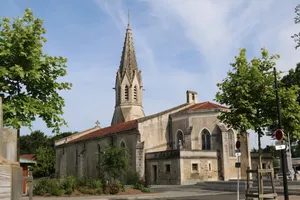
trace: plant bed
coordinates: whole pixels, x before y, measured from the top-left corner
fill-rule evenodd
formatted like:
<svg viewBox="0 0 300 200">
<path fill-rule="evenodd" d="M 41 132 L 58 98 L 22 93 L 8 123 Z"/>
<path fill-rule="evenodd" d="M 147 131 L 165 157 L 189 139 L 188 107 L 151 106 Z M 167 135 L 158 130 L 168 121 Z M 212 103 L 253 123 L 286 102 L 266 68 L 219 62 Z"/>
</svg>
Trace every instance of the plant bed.
<svg viewBox="0 0 300 200">
<path fill-rule="evenodd" d="M 84 196 L 97 196 L 120 195 L 134 195 L 146 193 L 150 193 L 151 192 L 149 188 L 146 188 L 140 184 L 136 184 L 132 187 L 125 186 L 117 182 L 113 184 L 104 184 L 99 180 L 95 180 L 87 178 L 66 177 L 62 179 L 44 179 L 38 182 L 34 187 L 34 196 L 46 197 L 57 196 L 65 197 Z"/>
</svg>

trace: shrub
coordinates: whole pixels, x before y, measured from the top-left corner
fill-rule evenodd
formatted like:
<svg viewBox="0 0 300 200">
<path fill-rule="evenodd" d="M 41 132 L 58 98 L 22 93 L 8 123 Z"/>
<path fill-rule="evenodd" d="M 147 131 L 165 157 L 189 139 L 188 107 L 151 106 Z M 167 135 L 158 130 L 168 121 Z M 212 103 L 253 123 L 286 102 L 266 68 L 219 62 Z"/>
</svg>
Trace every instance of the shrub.
<svg viewBox="0 0 300 200">
<path fill-rule="evenodd" d="M 68 195 L 72 194 L 73 190 L 70 188 L 69 188 L 65 190 L 65 194 L 69 194 Z"/>
<path fill-rule="evenodd" d="M 76 178 L 72 176 L 69 176 L 65 178 L 61 181 L 61 188 L 67 191 L 68 190 L 74 191 L 76 183 Z"/>
<path fill-rule="evenodd" d="M 110 184 L 110 194 L 116 194 L 120 191 L 120 187 L 116 184 L 112 184 L 111 186 Z"/>
<path fill-rule="evenodd" d="M 116 181 L 115 184 L 118 188 L 122 190 L 122 192 L 125 192 L 126 190 L 124 185 L 123 184 L 122 185 L 120 181 Z"/>
<path fill-rule="evenodd" d="M 124 178 L 124 183 L 130 185 L 134 185 L 136 183 L 140 183 L 141 181 L 140 175 L 134 170 L 130 169 L 125 173 Z"/>
<path fill-rule="evenodd" d="M 34 186 L 33 193 L 35 195 L 39 195 L 43 196 L 47 195 L 47 196 L 51 195 L 56 196 L 60 196 L 62 192 L 60 186 L 59 181 L 56 179 L 43 179 L 39 181 L 38 181 L 36 185 Z"/>
<path fill-rule="evenodd" d="M 81 177 L 83 178 L 78 178 L 76 181 L 76 188 L 81 187 L 95 188 L 102 188 L 102 184 L 101 180 L 97 180 L 86 177 Z"/>
<path fill-rule="evenodd" d="M 150 188 L 147 188 L 142 185 L 143 184 L 137 183 L 135 184 L 134 185 L 134 189 L 140 190 L 141 191 L 145 193 L 147 193 L 151 192 Z"/>
<path fill-rule="evenodd" d="M 106 194 L 110 194 L 110 186 L 105 184 L 103 187 L 103 193 Z"/>
</svg>

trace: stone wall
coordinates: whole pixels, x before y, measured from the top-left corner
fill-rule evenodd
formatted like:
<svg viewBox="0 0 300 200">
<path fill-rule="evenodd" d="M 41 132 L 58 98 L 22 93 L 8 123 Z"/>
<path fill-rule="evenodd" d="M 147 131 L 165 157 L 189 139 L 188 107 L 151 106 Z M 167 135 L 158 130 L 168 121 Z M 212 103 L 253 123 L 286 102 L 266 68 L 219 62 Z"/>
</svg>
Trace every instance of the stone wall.
<svg viewBox="0 0 300 200">
<path fill-rule="evenodd" d="M 160 151 L 164 151 L 170 149 L 169 143 L 169 116 L 173 113 L 177 112 L 191 105 L 192 104 L 184 104 L 182 105 L 163 112 L 143 118 L 138 120 L 138 129 L 141 135 L 140 142 L 145 142 L 144 145 L 145 153 L 155 152 Z"/>
<path fill-rule="evenodd" d="M 181 184 L 183 185 L 190 184 L 194 184 L 198 182 L 206 180 L 206 181 L 211 180 L 218 180 L 218 167 L 217 158 L 204 158 L 200 159 L 186 158 L 181 158 L 181 167 L 182 165 L 181 174 L 182 172 L 181 179 Z"/>
<path fill-rule="evenodd" d="M 18 130 L 9 128 L 5 128 L 3 129 L 2 140 L 2 153 L 3 157 L 10 161 L 11 162 L 17 162 L 17 131 Z"/>
<path fill-rule="evenodd" d="M 67 144 L 56 147 L 56 171 L 57 175 L 62 176 L 70 175 L 94 177 L 98 174 L 97 169 L 98 160 L 99 156 L 99 151 L 104 152 L 105 148 L 110 145 L 113 144 L 120 147 L 121 142 L 124 141 L 125 145 L 128 149 L 128 153 L 130 160 L 131 165 L 135 170 L 136 166 L 136 143 L 138 135 L 136 131 L 131 131 L 114 135 L 106 136 L 101 138 L 97 138 L 90 140 Z"/>
<path fill-rule="evenodd" d="M 19 200 L 21 196 L 22 192 L 22 188 L 23 184 L 22 179 L 22 168 L 18 166 L 2 164 L 0 164 L 0 199 L 5 200 Z"/>
</svg>

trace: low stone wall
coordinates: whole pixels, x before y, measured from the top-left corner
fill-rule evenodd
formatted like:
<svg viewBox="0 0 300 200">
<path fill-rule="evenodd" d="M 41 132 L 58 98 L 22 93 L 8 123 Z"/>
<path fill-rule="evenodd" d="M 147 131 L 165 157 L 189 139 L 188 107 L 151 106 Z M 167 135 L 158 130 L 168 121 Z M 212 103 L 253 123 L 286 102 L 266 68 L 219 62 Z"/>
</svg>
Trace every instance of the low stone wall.
<svg viewBox="0 0 300 200">
<path fill-rule="evenodd" d="M 22 186 L 23 180 L 22 169 L 20 166 L 10 165 L 3 164 L 2 166 L 0 163 L 0 199 L 3 200 L 19 200 L 22 194 Z"/>
</svg>

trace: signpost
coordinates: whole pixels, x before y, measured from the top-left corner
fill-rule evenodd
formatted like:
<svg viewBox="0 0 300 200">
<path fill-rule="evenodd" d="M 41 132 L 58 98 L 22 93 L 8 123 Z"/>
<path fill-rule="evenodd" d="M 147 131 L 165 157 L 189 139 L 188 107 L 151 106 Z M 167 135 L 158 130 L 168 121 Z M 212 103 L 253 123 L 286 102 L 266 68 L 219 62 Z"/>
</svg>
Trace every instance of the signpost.
<svg viewBox="0 0 300 200">
<path fill-rule="evenodd" d="M 240 160 L 241 153 L 239 149 L 240 149 L 240 145 L 241 145 L 240 141 L 237 141 L 236 144 L 236 149 L 237 149 L 235 154 L 237 158 L 237 163 L 236 161 L 235 166 L 237 169 L 237 200 L 239 200 L 239 183 L 240 169 L 241 165 Z"/>
</svg>

